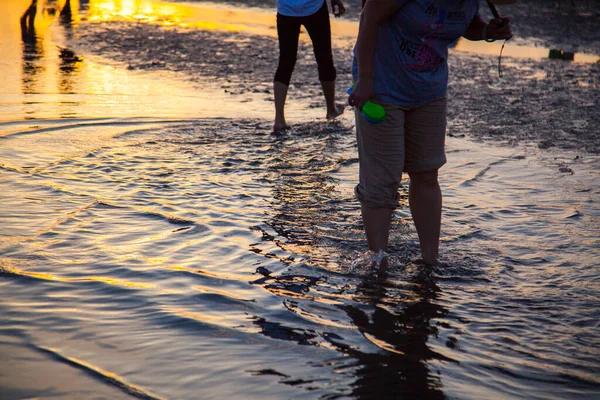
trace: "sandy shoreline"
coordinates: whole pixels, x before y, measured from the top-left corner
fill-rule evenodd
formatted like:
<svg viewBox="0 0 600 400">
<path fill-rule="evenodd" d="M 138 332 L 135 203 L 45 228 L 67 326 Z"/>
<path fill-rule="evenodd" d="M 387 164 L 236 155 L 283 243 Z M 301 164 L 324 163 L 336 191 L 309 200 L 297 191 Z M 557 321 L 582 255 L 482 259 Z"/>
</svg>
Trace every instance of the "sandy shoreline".
<svg viewBox="0 0 600 400">
<path fill-rule="evenodd" d="M 498 76 L 497 57 L 453 52 L 450 58 L 449 109 L 449 135 L 489 139 L 502 144 L 534 143 L 541 148 L 555 147 L 600 154 L 600 122 L 598 80 L 600 73 L 600 64 L 582 64 L 553 60 L 517 60 L 504 57 L 502 61 L 503 77 Z M 135 70 L 164 70 L 178 72 L 191 81 L 204 81 L 208 78 L 225 92 L 238 95 L 248 93 L 263 96 L 265 101 L 272 101 L 272 81 L 278 55 L 277 38 L 239 33 L 164 27 L 139 23 L 110 22 L 98 24 L 84 23 L 77 29 L 73 44 L 78 51 L 109 57 Z M 322 107 L 322 99 L 310 44 L 301 44 L 288 101 L 301 100 L 310 102 L 311 107 Z M 333 49 L 338 75 L 337 89 L 340 101 L 346 100 L 343 94 L 351 81 L 352 48 L 346 46 Z"/>
<path fill-rule="evenodd" d="M 513 23 L 513 29 L 515 42 L 533 44 L 540 47 L 561 49 L 565 51 L 600 55 L 600 0 L 579 0 L 574 2 L 574 7 L 569 0 L 563 0 L 559 3 L 555 0 L 525 0 L 511 5 L 497 6 L 499 13 L 510 17 Z M 213 0 L 214 3 L 227 4 L 237 8 L 253 7 L 274 9 L 276 0 Z M 343 0 L 346 7 L 346 14 L 341 20 L 357 21 L 361 10 L 361 0 Z M 486 5 L 485 0 L 481 0 L 480 13 L 487 18 L 491 18 L 491 13 Z M 185 0 L 170 0 L 177 2 L 189 3 Z"/>
</svg>

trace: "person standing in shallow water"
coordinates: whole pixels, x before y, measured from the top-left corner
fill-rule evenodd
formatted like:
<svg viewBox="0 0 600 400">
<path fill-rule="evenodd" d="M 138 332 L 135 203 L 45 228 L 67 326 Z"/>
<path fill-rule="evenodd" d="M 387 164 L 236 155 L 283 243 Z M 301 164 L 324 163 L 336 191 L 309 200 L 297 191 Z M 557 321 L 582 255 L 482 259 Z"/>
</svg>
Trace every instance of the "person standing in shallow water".
<svg viewBox="0 0 600 400">
<path fill-rule="evenodd" d="M 355 194 L 360 202 L 363 222 L 369 249 L 375 252 L 387 252 L 392 211 L 398 206 L 399 197 L 397 192 L 403 171 L 409 174 L 409 205 L 419 238 L 422 260 L 428 264 L 438 264 L 438 255 L 442 208 L 442 195 L 438 180 L 438 170 L 446 161 L 444 149 L 446 125 L 446 98 L 448 75 L 447 59 L 449 46 L 462 36 L 470 40 L 484 40 L 507 39 L 512 37 L 509 18 L 499 18 L 485 22 L 479 15 L 480 0 L 367 0 L 361 14 L 353 64 L 353 78 L 356 86 L 347 101 L 355 110 L 359 160 L 359 182 L 355 189 Z M 372 125 L 363 118 L 360 111 L 367 100 L 381 104 L 386 112 L 386 121 Z"/>
<path fill-rule="evenodd" d="M 273 130 L 276 132 L 290 127 L 286 123 L 284 109 L 289 85 L 297 57 L 298 43 L 301 26 L 304 26 L 311 39 L 318 67 L 318 73 L 326 103 L 326 119 L 335 118 L 343 112 L 343 106 L 335 103 L 335 87 L 336 71 L 333 61 L 329 15 L 326 0 L 277 0 L 277 28 L 280 52 L 278 65 L 274 80 L 275 119 Z M 339 17 L 345 13 L 345 9 L 341 0 L 331 0 L 331 5 L 335 16 Z"/>
</svg>

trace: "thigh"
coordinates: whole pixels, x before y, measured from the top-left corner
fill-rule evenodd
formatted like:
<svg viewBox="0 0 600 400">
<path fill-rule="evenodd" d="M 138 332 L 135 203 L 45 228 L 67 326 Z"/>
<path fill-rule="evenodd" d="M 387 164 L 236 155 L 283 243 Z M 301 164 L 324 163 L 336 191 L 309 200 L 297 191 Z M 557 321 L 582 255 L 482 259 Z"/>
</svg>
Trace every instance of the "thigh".
<svg viewBox="0 0 600 400">
<path fill-rule="evenodd" d="M 322 57 L 329 57 L 331 54 L 331 31 L 329 13 L 325 2 L 322 7 L 315 13 L 303 18 L 303 23 L 312 42 L 315 54 L 318 60 Z"/>
<path fill-rule="evenodd" d="M 365 120 L 360 111 L 355 108 L 355 112 L 359 158 L 359 184 L 356 190 L 357 195 L 360 201 L 370 207 L 396 208 L 398 204 L 397 190 L 401 180 L 405 156 L 404 131 L 405 119 L 404 110 L 398 107 L 384 105 L 386 112 L 386 120 L 378 124 L 372 124 Z"/>
<path fill-rule="evenodd" d="M 417 107 L 406 112 L 405 130 L 405 143 L 406 149 L 404 171 L 409 172 L 420 172 L 435 171 L 445 164 L 446 160 L 445 151 L 446 117 L 446 107 L 447 103 L 446 98 L 441 98 L 419 107 Z"/>
<path fill-rule="evenodd" d="M 301 24 L 301 19 L 298 17 L 285 16 L 278 13 L 277 16 L 277 30 L 279 42 L 280 55 L 280 59 L 285 58 L 291 58 L 295 59 L 297 53 L 299 36 Z"/>
</svg>

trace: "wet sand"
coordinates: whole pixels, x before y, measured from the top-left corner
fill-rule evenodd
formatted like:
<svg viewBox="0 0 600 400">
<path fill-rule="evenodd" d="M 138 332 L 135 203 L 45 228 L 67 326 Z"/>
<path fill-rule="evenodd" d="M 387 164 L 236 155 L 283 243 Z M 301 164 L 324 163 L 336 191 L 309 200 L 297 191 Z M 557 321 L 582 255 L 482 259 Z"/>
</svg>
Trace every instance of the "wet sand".
<svg viewBox="0 0 600 400">
<path fill-rule="evenodd" d="M 600 154 L 600 93 L 599 89 L 600 63 L 575 63 L 559 60 L 518 59 L 504 56 L 501 61 L 502 77 L 498 76 L 498 56 L 470 54 L 454 51 L 450 56 L 449 111 L 449 135 L 483 139 L 506 145 L 533 145 L 545 149 L 553 147 Z M 276 37 L 247 33 L 165 27 L 143 23 L 104 22 L 83 24 L 76 32 L 73 44 L 76 49 L 116 60 L 135 70 L 175 71 L 190 82 L 212 80 L 225 92 L 235 95 L 261 96 L 267 102 L 272 101 L 272 79 L 277 62 L 278 50 Z M 516 36 L 512 43 L 524 45 L 543 44 L 571 51 L 600 52 L 600 46 L 594 36 L 583 32 L 599 32 L 597 19 L 594 13 L 572 13 L 543 6 L 531 19 L 526 19 L 534 6 L 530 5 L 512 8 Z M 322 107 L 322 97 L 310 44 L 306 42 L 301 43 L 288 102 L 303 101 L 316 108 Z M 352 46 L 345 40 L 339 40 L 334 52 L 338 75 L 337 89 L 341 101 L 345 100 L 345 91 L 351 81 Z M 558 29 L 547 31 L 539 17 L 555 26 L 570 27 L 566 33 Z M 357 15 L 355 5 L 348 16 Z"/>
</svg>

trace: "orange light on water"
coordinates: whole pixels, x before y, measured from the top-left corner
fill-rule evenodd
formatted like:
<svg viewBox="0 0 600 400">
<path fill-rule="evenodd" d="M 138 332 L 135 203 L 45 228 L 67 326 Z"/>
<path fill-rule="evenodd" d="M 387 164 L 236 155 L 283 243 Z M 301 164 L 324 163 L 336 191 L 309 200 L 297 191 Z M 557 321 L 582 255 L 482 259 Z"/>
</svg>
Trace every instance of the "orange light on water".
<svg viewBox="0 0 600 400">
<path fill-rule="evenodd" d="M 0 270 L 2 270 L 6 273 L 49 281 L 66 282 L 81 282 L 92 281 L 105 283 L 111 285 L 133 288 L 140 289 L 156 288 L 155 284 L 137 282 L 129 281 L 122 279 L 111 278 L 102 276 L 72 277 L 61 277 L 53 274 L 22 270 L 6 265 L 0 265 Z"/>
</svg>

